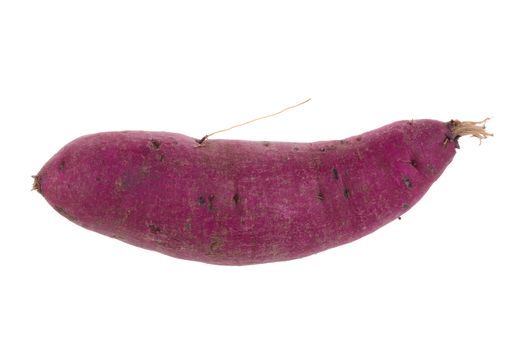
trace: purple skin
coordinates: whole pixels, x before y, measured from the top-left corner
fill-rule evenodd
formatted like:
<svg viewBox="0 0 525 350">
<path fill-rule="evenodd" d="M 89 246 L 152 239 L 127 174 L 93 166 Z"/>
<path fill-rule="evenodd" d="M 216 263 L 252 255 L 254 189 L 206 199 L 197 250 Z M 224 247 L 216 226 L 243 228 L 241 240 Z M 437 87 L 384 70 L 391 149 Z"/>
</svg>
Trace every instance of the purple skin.
<svg viewBox="0 0 525 350">
<path fill-rule="evenodd" d="M 178 258 L 225 265 L 244 265 L 296 259 L 353 241 L 400 217 L 420 199 L 453 159 L 457 143 L 450 131 L 450 124 L 432 120 L 414 120 L 397 122 L 349 139 L 308 143 L 268 142 L 224 140 L 207 140 L 200 146 L 194 138 L 175 133 L 134 131 L 100 133 L 81 137 L 67 145 L 48 161 L 35 178 L 35 187 L 58 212 L 80 226 L 143 248 L 157 251 Z"/>
</svg>

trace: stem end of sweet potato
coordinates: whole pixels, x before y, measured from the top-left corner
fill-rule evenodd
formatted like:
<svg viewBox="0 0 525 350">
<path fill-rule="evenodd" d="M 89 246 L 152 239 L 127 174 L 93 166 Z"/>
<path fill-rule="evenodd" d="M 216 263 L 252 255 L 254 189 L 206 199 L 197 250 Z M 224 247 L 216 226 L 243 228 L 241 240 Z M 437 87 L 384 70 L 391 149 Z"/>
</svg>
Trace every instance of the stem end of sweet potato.
<svg viewBox="0 0 525 350">
<path fill-rule="evenodd" d="M 34 180 L 32 188 L 33 191 L 38 191 L 36 192 L 41 193 L 41 177 L 38 175 L 31 176 Z"/>
</svg>

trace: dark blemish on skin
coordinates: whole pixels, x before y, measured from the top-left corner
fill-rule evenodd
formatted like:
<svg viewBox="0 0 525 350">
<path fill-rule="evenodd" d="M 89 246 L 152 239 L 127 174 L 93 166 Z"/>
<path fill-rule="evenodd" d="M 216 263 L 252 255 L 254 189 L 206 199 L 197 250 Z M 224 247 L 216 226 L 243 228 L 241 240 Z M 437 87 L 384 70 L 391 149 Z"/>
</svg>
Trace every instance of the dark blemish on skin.
<svg viewBox="0 0 525 350">
<path fill-rule="evenodd" d="M 401 220 L 401 216 L 397 218 L 399 219 L 397 220 Z"/>
<path fill-rule="evenodd" d="M 404 209 L 409 209 L 410 206 L 408 205 L 410 204 L 404 203 L 402 205 L 403 210 Z"/>
<path fill-rule="evenodd" d="M 410 165 L 414 167 L 415 168 L 417 168 L 417 163 L 415 159 L 411 159 L 410 161 Z"/>
<path fill-rule="evenodd" d="M 199 196 L 197 200 L 199 205 L 204 205 L 206 202 L 205 198 L 203 196 Z"/>
<path fill-rule="evenodd" d="M 299 149 L 300 148 L 296 146 L 294 147 L 293 148 L 294 151 L 298 151 Z"/>
<path fill-rule="evenodd" d="M 159 149 L 161 145 L 161 142 L 159 140 L 154 139 L 150 140 L 150 142 L 151 146 L 155 149 Z"/>
<path fill-rule="evenodd" d="M 237 193 L 235 193 L 233 197 L 233 199 L 236 205 L 237 204 L 238 204 L 240 200 L 240 195 Z"/>
<path fill-rule="evenodd" d="M 319 150 L 322 152 L 325 152 L 326 150 L 326 148 L 325 147 L 321 147 Z"/>
<path fill-rule="evenodd" d="M 63 207 L 57 206 L 53 206 L 54 209 L 63 216 L 67 218 L 69 220 L 74 222 L 77 220 L 73 216 L 66 212 L 66 211 Z"/>
<path fill-rule="evenodd" d="M 59 164 L 58 169 L 60 170 L 58 171 L 63 171 L 65 166 L 65 162 L 63 159 Z"/>
<path fill-rule="evenodd" d="M 216 209 L 213 206 L 213 202 L 215 197 L 213 196 L 215 195 L 210 195 L 208 198 L 208 209 L 209 211 L 213 211 Z"/>
<path fill-rule="evenodd" d="M 99 182 L 101 181 L 101 178 L 97 176 L 95 179 L 98 183 Z"/>
<path fill-rule="evenodd" d="M 322 193 L 324 192 L 319 191 L 321 192 L 318 192 L 317 197 L 319 200 L 324 201 L 325 197 L 326 196 Z"/>
<path fill-rule="evenodd" d="M 263 144 L 264 147 L 269 147 L 270 146 L 270 142 L 266 141 L 264 141 Z"/>
<path fill-rule="evenodd" d="M 344 193 L 344 197 L 348 199 L 350 196 L 350 190 L 348 188 L 344 188 L 343 195 Z"/>
<path fill-rule="evenodd" d="M 339 176 L 338 172 L 336 168 L 333 168 L 332 170 L 332 174 L 335 180 L 339 180 Z"/>
<path fill-rule="evenodd" d="M 411 180 L 407 177 L 405 175 L 402 180 L 405 185 L 408 189 L 411 189 L 413 185 L 412 184 Z"/>
<path fill-rule="evenodd" d="M 429 170 L 431 174 L 435 174 L 436 173 L 435 166 L 434 168 L 433 164 L 429 163 L 427 165 L 427 169 Z"/>
<path fill-rule="evenodd" d="M 160 233 L 161 231 L 160 227 L 156 225 L 152 224 L 148 225 L 148 227 L 151 233 L 156 234 Z"/>
<path fill-rule="evenodd" d="M 159 154 L 161 155 L 158 155 L 157 159 L 162 162 L 165 158 L 165 155 L 163 154 Z"/>
<path fill-rule="evenodd" d="M 361 141 L 362 139 L 362 137 L 361 136 L 357 136 L 356 139 L 356 141 Z"/>
</svg>

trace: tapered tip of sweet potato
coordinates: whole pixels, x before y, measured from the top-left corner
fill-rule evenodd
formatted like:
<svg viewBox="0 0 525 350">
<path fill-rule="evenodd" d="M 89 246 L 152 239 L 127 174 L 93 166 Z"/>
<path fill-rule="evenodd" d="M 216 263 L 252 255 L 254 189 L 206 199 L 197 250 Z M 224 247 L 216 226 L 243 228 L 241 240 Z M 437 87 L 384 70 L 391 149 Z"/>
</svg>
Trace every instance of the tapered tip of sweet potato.
<svg viewBox="0 0 525 350">
<path fill-rule="evenodd" d="M 41 193 L 41 179 L 39 175 L 35 175 L 31 177 L 34 179 L 33 183 L 32 190 L 37 191 L 39 193 Z"/>
</svg>

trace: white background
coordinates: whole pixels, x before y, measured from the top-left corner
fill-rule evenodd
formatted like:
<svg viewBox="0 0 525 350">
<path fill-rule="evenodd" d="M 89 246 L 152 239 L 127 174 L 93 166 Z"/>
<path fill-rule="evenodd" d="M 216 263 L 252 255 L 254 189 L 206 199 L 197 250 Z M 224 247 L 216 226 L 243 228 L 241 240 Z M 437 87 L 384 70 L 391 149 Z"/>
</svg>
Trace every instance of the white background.
<svg viewBox="0 0 525 350">
<path fill-rule="evenodd" d="M 518 1 L 231 1 L 143 1 L 10 1 L 0 2 L 0 114 L 1 122 L 0 349 L 359 349 L 525 349 L 525 249 L 523 217 L 523 178 L 525 95 L 524 11 Z M 401 119 L 422 118 L 475 120 L 493 116 L 487 127 L 496 135 L 479 146 L 476 139 L 461 139 L 462 146 L 452 164 L 416 207 L 398 220 L 359 241 L 300 260 L 247 267 L 222 267 L 174 259 L 81 229 L 56 213 L 37 192 L 31 192 L 32 176 L 64 144 L 81 135 L 100 131 L 130 129 L 165 130 L 198 136 L 290 106 L 310 96 L 312 101 L 283 115 L 222 134 L 223 138 L 307 141 L 344 138 Z"/>
</svg>

